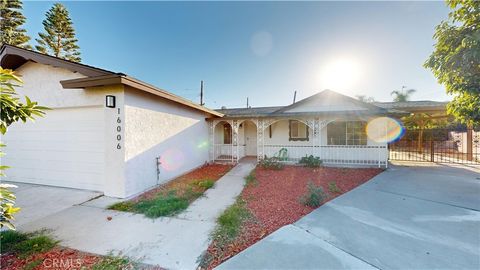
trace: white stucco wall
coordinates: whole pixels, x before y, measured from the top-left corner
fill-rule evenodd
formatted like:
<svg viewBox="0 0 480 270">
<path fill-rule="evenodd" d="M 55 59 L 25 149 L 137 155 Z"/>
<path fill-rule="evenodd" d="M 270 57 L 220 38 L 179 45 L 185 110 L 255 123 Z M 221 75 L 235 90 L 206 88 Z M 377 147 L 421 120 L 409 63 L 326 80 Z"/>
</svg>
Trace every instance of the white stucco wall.
<svg viewBox="0 0 480 270">
<path fill-rule="evenodd" d="M 203 164 L 208 161 L 208 125 L 205 120 L 206 114 L 152 95 L 127 88 L 125 95 L 125 159 L 126 195 L 133 195 L 155 185 L 166 182 L 178 176 Z M 157 171 L 156 160 L 157 156 L 161 159 L 159 179 L 157 181 Z"/>
<path fill-rule="evenodd" d="M 107 136 L 114 127 L 110 128 L 111 124 L 107 116 L 111 109 L 104 108 L 105 95 L 109 94 L 118 95 L 117 104 L 122 105 L 123 86 L 115 86 L 90 89 L 63 89 L 59 81 L 85 77 L 84 75 L 65 69 L 32 62 L 27 62 L 15 71 L 24 82 L 23 86 L 16 89 L 21 99 L 25 94 L 41 105 L 51 108 L 43 118 L 39 118 L 34 122 L 23 123 L 19 122 L 13 124 L 2 139 L 7 145 L 6 152 L 8 156 L 2 159 L 2 164 L 8 165 L 13 168 L 7 171 L 7 180 L 96 190 L 103 191 L 109 194 L 123 194 L 114 190 L 124 185 L 117 181 L 122 181 L 117 166 L 107 172 L 106 168 L 117 162 L 119 154 L 111 151 L 112 136 Z M 119 158 L 123 162 L 123 154 Z"/>
<path fill-rule="evenodd" d="M 17 88 L 17 93 L 21 96 L 27 95 L 33 100 L 44 106 L 52 108 L 94 106 L 104 106 L 104 96 L 102 92 L 106 92 L 109 90 L 97 91 L 86 91 L 82 89 L 64 89 L 61 85 L 59 81 L 87 77 L 79 73 L 73 72 L 69 70 L 32 62 L 27 62 L 16 70 L 15 72 L 20 75 L 24 83 L 23 87 Z"/>
</svg>

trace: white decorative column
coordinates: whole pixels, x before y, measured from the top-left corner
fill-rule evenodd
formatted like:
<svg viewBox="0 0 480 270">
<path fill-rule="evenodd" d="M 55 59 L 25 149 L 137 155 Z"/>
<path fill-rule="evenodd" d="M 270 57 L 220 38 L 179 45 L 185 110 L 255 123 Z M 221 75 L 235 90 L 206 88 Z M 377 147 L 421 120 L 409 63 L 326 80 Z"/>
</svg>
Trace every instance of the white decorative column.
<svg viewBox="0 0 480 270">
<path fill-rule="evenodd" d="M 214 156 L 214 138 L 215 134 L 214 129 L 215 129 L 215 125 L 214 121 L 208 121 L 209 137 L 209 156 L 210 162 L 214 162 L 215 157 Z"/>
<path fill-rule="evenodd" d="M 233 120 L 231 121 L 232 131 L 232 162 L 237 162 L 239 161 L 238 140 L 238 120 Z"/>
<path fill-rule="evenodd" d="M 312 144 L 313 146 L 312 155 L 317 156 L 319 156 L 318 151 L 319 153 L 320 139 L 320 122 L 318 118 L 314 118 L 313 121 L 313 125 Z"/>
<path fill-rule="evenodd" d="M 322 155 L 321 134 L 320 132 L 328 125 L 328 123 L 332 122 L 332 120 L 318 120 L 317 118 L 318 124 L 318 146 L 317 157 L 318 155 L 321 159 L 325 159 L 324 158 Z M 328 145 L 328 142 L 327 143 Z"/>
<path fill-rule="evenodd" d="M 264 124 L 265 124 L 263 119 L 257 119 L 257 161 L 260 162 L 264 157 Z"/>
</svg>

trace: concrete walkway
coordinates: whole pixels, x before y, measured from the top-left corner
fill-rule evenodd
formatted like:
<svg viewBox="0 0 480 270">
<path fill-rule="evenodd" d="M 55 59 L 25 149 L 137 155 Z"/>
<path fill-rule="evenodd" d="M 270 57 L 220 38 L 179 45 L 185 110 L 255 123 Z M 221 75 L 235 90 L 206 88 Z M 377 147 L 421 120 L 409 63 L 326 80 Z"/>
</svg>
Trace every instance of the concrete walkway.
<svg viewBox="0 0 480 270">
<path fill-rule="evenodd" d="M 55 237 L 61 240 L 61 245 L 88 252 L 104 255 L 112 251 L 124 254 L 147 264 L 156 265 L 169 269 L 194 269 L 198 266 L 197 259 L 207 249 L 209 242 L 209 236 L 216 224 L 216 219 L 227 207 L 233 203 L 242 190 L 245 182 L 244 178 L 255 167 L 255 163 L 247 160 L 240 163 L 229 172 L 217 181 L 214 187 L 206 192 L 204 197 L 199 198 L 183 213 L 175 217 L 152 219 L 146 218 L 142 215 L 108 210 L 103 209 L 112 202 L 109 198 L 104 197 L 74 206 L 39 220 L 22 225 L 18 228 L 23 231 L 32 231 L 44 228 L 50 229 Z M 113 217 L 109 222 L 106 217 Z"/>
<path fill-rule="evenodd" d="M 365 184 L 329 202 L 293 224 L 283 227 L 246 250 L 222 264 L 216 269 L 408 269 L 480 269 L 480 170 L 470 167 L 422 164 L 418 166 L 393 166 Z"/>
</svg>

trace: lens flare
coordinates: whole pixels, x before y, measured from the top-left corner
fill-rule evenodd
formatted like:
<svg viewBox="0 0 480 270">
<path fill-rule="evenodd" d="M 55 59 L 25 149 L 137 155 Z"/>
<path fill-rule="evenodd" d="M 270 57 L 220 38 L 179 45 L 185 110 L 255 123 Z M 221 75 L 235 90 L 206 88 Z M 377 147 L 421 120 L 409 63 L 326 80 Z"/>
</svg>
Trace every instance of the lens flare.
<svg viewBox="0 0 480 270">
<path fill-rule="evenodd" d="M 201 142 L 197 144 L 197 148 L 201 149 L 206 148 L 208 148 L 209 143 L 207 142 L 209 141 L 201 141 Z"/>
<path fill-rule="evenodd" d="M 182 167 L 185 159 L 185 155 L 178 149 L 174 148 L 167 150 L 163 152 L 160 159 L 161 165 L 162 168 L 168 171 L 173 171 L 177 170 Z"/>
<path fill-rule="evenodd" d="M 380 117 L 372 120 L 367 124 L 366 131 L 368 138 L 378 143 L 390 143 L 399 140 L 403 135 L 405 130 L 402 124 L 396 120 L 392 118 L 386 117 Z"/>
</svg>

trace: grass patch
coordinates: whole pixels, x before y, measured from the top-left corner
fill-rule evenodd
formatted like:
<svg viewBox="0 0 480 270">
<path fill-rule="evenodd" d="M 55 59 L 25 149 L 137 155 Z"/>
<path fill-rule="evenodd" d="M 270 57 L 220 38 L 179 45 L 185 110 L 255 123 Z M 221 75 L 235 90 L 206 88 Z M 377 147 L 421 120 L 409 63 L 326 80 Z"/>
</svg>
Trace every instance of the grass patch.
<svg viewBox="0 0 480 270">
<path fill-rule="evenodd" d="M 0 232 L 0 237 L 1 249 L 2 253 L 14 252 L 14 246 L 18 243 L 22 242 L 28 239 L 28 235 L 24 233 L 19 233 L 21 232 L 10 230 L 6 230 L 8 231 L 4 231 Z"/>
<path fill-rule="evenodd" d="M 209 188 L 213 187 L 215 181 L 209 180 L 195 181 L 181 191 L 171 190 L 160 193 L 153 199 L 144 200 L 140 200 L 136 202 L 128 201 L 117 203 L 112 205 L 107 209 L 122 211 L 141 213 L 150 218 L 156 218 L 164 216 L 172 216 L 177 214 L 188 208 L 191 202 L 203 195 L 204 192 Z"/>
<path fill-rule="evenodd" d="M 243 223 L 252 215 L 247 208 L 244 201 L 238 198 L 235 203 L 229 207 L 218 217 L 217 221 L 218 225 L 214 233 L 214 238 L 217 240 L 232 240 L 236 238 L 241 230 Z"/>
<path fill-rule="evenodd" d="M 31 233 L 23 233 L 16 231 L 2 231 L 0 234 L 2 253 L 11 252 L 16 254 L 20 258 L 25 258 L 36 253 L 45 252 L 51 249 L 56 246 L 58 242 L 49 236 L 46 235 L 41 232 Z"/>
<path fill-rule="evenodd" d="M 199 187 L 205 189 L 203 190 L 207 190 L 211 188 L 215 185 L 215 181 L 208 179 L 204 180 L 198 180 L 191 183 L 191 185 Z"/>
<path fill-rule="evenodd" d="M 222 257 L 224 251 L 239 235 L 246 221 L 252 218 L 252 215 L 246 206 L 246 203 L 242 199 L 238 199 L 235 203 L 226 209 L 217 219 L 217 225 L 215 229 L 211 235 L 213 241 L 218 249 L 217 250 L 218 254 L 212 254 L 206 251 L 198 258 L 199 266 L 205 270 L 214 258 L 214 256 Z"/>
<path fill-rule="evenodd" d="M 42 264 L 43 260 L 42 259 L 38 259 L 33 261 L 32 261 L 27 264 L 23 267 L 23 270 L 32 270 L 34 269 L 41 264 Z"/>
<path fill-rule="evenodd" d="M 161 195 L 156 198 L 152 200 L 140 201 L 136 204 L 134 206 L 135 211 L 141 213 L 145 214 L 145 216 L 152 218 L 163 216 L 170 216 L 178 213 L 182 211 L 188 207 L 189 203 L 188 198 L 178 196 L 173 192 L 166 195 Z"/>
<path fill-rule="evenodd" d="M 123 201 L 125 202 L 120 202 L 113 204 L 108 207 L 108 209 L 113 210 L 129 212 L 133 212 L 135 210 L 133 209 L 134 203 L 130 201 Z"/>
<path fill-rule="evenodd" d="M 115 270 L 120 269 L 124 270 L 131 269 L 135 269 L 137 265 L 128 258 L 129 257 L 121 256 L 107 255 L 94 265 L 92 266 L 92 270 Z"/>
<path fill-rule="evenodd" d="M 255 187 L 258 183 L 258 179 L 257 181 L 256 176 L 255 170 L 252 170 L 249 175 L 245 177 L 246 183 L 247 186 L 251 185 L 255 185 Z"/>
</svg>

